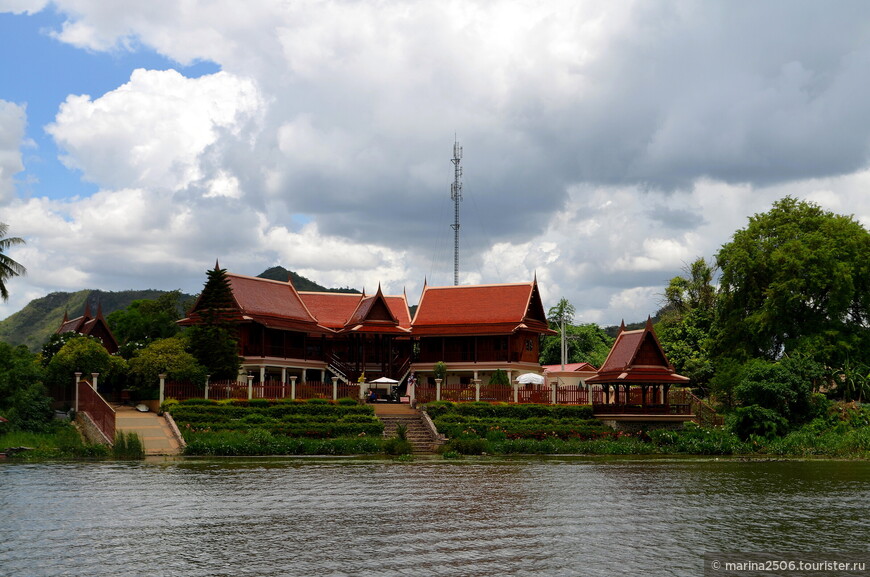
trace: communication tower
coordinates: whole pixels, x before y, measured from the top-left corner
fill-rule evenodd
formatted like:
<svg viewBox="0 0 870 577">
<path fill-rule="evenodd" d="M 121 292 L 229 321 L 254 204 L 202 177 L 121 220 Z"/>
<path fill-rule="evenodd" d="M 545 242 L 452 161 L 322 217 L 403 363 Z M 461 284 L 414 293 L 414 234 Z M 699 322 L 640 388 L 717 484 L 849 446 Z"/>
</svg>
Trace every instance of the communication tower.
<svg viewBox="0 0 870 577">
<path fill-rule="evenodd" d="M 452 162 L 454 166 L 454 181 L 451 185 L 451 198 L 454 203 L 454 222 L 452 226 L 454 233 L 454 286 L 459 285 L 459 247 L 460 213 L 459 208 L 462 197 L 462 168 L 461 164 L 462 152 L 462 148 L 455 139 L 454 145 Z"/>
</svg>

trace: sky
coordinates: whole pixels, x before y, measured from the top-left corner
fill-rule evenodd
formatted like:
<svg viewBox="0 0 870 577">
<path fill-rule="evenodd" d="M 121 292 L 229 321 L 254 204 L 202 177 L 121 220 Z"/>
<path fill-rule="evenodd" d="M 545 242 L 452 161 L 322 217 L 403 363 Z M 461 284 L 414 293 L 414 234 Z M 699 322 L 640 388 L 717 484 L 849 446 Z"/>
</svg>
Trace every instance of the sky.
<svg viewBox="0 0 870 577">
<path fill-rule="evenodd" d="M 565 297 L 576 307 L 576 322 L 607 325 L 644 320 L 659 309 L 667 282 L 698 257 L 710 259 L 748 220 L 788 194 L 870 225 L 870 3 L 862 1 L 486 1 L 152 0 L 0 0 L 0 220 L 27 243 L 7 252 L 29 272 L 6 283 L 11 298 L 0 306 L 0 320 L 52 291 L 146 289 L 199 291 L 216 260 L 231 272 L 252 275 L 279 264 L 328 287 L 347 286 L 419 299 L 423 285 L 453 285 L 453 142 L 463 147 L 459 277 L 461 284 L 524 282 L 537 278 L 546 309 Z"/>
</svg>

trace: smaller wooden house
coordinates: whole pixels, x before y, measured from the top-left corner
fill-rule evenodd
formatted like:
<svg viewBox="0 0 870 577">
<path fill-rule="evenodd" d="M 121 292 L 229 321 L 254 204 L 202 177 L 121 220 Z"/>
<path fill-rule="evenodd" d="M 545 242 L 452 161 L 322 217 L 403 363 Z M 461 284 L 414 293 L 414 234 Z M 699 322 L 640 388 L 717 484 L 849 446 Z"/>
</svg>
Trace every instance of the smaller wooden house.
<svg viewBox="0 0 870 577">
<path fill-rule="evenodd" d="M 682 414 L 690 412 L 683 402 L 672 408 L 668 390 L 675 385 L 687 386 L 690 379 L 676 373 L 674 367 L 668 361 L 654 330 L 652 322 L 649 318 L 643 329 L 626 331 L 624 322 L 607 358 L 595 376 L 586 379 L 587 385 L 599 385 L 603 388 L 604 404 L 594 405 L 596 414 L 606 413 L 615 414 Z"/>
<path fill-rule="evenodd" d="M 60 326 L 55 333 L 60 334 L 70 332 L 96 337 L 101 341 L 104 348 L 111 354 L 116 353 L 119 349 L 118 344 L 106 320 L 103 315 L 101 306 L 98 302 L 96 315 L 92 315 L 90 303 L 86 303 L 83 315 L 73 319 L 69 319 L 66 312 Z"/>
</svg>

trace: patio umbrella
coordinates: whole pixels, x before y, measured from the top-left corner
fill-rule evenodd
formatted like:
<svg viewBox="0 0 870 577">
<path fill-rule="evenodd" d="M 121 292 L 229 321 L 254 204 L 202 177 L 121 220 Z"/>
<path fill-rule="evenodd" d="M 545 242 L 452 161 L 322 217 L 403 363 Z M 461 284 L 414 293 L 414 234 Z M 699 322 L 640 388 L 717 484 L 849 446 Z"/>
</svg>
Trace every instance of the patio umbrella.
<svg viewBox="0 0 870 577">
<path fill-rule="evenodd" d="M 387 377 L 381 377 L 379 378 L 369 382 L 372 384 L 386 384 L 393 385 L 398 384 L 398 381 Z"/>
<path fill-rule="evenodd" d="M 544 384 L 545 378 L 541 375 L 533 373 L 527 373 L 520 375 L 516 378 L 516 382 L 520 384 L 535 384 L 539 385 Z"/>
</svg>

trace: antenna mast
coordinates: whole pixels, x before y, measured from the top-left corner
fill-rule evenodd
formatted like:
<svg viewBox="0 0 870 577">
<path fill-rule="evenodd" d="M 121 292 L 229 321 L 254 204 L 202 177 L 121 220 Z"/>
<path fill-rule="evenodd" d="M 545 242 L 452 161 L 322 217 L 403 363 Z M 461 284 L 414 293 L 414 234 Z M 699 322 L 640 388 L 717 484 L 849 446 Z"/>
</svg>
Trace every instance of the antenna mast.
<svg viewBox="0 0 870 577">
<path fill-rule="evenodd" d="M 459 233 L 460 229 L 459 204 L 462 199 L 462 184 L 461 180 L 462 174 L 461 160 L 462 156 L 462 147 L 458 145 L 458 141 L 455 139 L 453 150 L 453 157 L 451 161 L 454 166 L 454 182 L 451 186 L 451 199 L 454 203 L 454 223 L 451 227 L 454 231 L 454 286 L 459 285 Z"/>
</svg>

